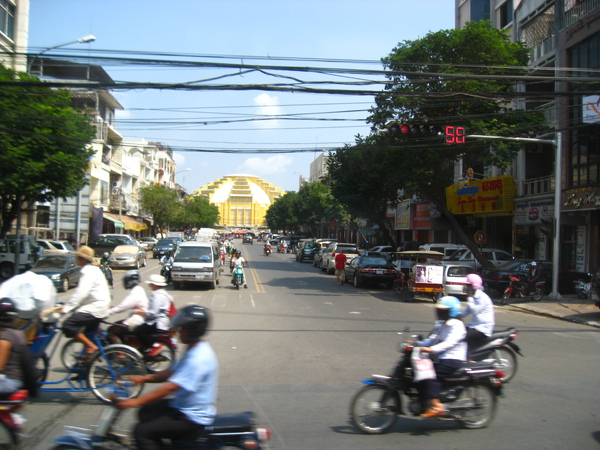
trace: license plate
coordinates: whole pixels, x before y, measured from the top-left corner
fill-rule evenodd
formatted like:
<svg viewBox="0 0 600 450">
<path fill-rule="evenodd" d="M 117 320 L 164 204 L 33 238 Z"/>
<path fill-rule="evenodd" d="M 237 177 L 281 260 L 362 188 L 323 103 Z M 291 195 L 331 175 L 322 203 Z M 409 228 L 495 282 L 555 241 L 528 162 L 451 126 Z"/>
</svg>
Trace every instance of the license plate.
<svg viewBox="0 0 600 450">
<path fill-rule="evenodd" d="M 382 274 L 385 272 L 382 270 L 376 270 L 376 274 Z"/>
<path fill-rule="evenodd" d="M 118 264 L 120 265 L 124 264 L 124 261 L 119 261 Z"/>
<path fill-rule="evenodd" d="M 207 277 L 203 275 L 196 275 L 196 279 L 203 279 Z"/>
</svg>

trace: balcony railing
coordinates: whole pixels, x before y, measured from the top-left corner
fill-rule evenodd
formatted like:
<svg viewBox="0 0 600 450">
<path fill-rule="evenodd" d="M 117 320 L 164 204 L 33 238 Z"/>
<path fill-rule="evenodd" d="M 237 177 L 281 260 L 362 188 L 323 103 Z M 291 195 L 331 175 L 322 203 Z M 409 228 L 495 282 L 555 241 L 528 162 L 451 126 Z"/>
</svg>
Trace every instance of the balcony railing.
<svg viewBox="0 0 600 450">
<path fill-rule="evenodd" d="M 554 176 L 545 176 L 547 177 L 542 177 L 530 179 L 523 181 L 523 196 L 539 195 L 542 194 L 553 193 L 555 188 Z"/>
<path fill-rule="evenodd" d="M 575 5 L 571 8 L 565 11 L 563 25 L 565 29 L 578 21 L 582 19 L 593 11 L 600 6 L 600 0 L 583 0 Z"/>
</svg>

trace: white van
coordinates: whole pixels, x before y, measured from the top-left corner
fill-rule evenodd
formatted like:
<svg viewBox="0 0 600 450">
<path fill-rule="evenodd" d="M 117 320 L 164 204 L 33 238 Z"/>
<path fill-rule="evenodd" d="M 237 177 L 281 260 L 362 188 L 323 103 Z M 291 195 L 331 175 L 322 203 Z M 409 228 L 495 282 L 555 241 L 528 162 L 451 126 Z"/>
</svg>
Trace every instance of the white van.
<svg viewBox="0 0 600 450">
<path fill-rule="evenodd" d="M 210 242 L 202 241 L 187 241 L 180 244 L 175 253 L 171 273 L 171 277 L 174 289 L 178 289 L 182 283 L 193 282 L 208 283 L 211 289 L 214 289 L 219 282 L 219 277 L 221 273 L 222 269 L 220 258 L 220 249 L 215 241 Z"/>
</svg>

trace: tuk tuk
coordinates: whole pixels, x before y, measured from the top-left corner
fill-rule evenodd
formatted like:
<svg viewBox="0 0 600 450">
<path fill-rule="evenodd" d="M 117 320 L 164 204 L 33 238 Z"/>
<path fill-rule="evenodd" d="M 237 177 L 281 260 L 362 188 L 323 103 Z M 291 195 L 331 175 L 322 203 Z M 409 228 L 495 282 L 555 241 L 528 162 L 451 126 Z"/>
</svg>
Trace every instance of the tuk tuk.
<svg viewBox="0 0 600 450">
<path fill-rule="evenodd" d="M 396 263 L 399 273 L 399 278 L 394 281 L 393 291 L 401 296 L 402 300 L 406 302 L 412 301 L 414 296 L 418 296 L 430 298 L 435 302 L 439 296 L 444 293 L 443 280 L 443 269 L 442 260 L 444 257 L 444 253 L 433 251 L 404 251 L 395 253 L 396 259 Z"/>
</svg>

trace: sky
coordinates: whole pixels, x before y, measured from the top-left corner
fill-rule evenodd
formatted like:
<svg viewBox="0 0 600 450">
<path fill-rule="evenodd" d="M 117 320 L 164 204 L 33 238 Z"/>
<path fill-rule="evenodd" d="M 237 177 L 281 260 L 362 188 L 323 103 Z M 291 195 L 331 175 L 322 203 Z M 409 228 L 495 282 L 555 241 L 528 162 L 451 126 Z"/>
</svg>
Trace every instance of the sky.
<svg viewBox="0 0 600 450">
<path fill-rule="evenodd" d="M 251 85 L 313 81 L 310 87 L 324 86 L 335 89 L 382 89 L 381 85 L 364 87 L 334 83 L 384 79 L 362 75 L 303 72 L 299 67 L 382 70 L 380 59 L 388 55 L 398 43 L 421 38 L 431 31 L 454 28 L 454 0 L 176 0 L 87 0 L 30 0 L 29 53 L 35 53 L 89 35 L 95 35 L 95 42 L 69 45 L 53 51 L 86 56 L 101 55 L 218 62 L 268 66 L 260 72 L 233 68 L 186 67 L 166 65 L 101 64 L 114 81 L 122 82 L 146 82 Z M 226 175 L 235 174 L 255 175 L 286 191 L 298 191 L 300 177 L 308 178 L 310 164 L 320 153 L 354 143 L 356 135 L 370 134 L 366 119 L 374 102 L 371 95 L 343 95 L 300 92 L 264 91 L 259 89 L 227 90 L 121 89 L 113 93 L 124 109 L 118 112 L 115 127 L 127 139 L 157 141 L 173 148 L 177 169 L 176 182 L 190 192 Z M 296 70 L 273 69 L 273 65 L 291 67 Z"/>
</svg>

